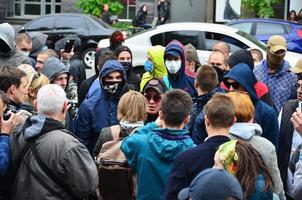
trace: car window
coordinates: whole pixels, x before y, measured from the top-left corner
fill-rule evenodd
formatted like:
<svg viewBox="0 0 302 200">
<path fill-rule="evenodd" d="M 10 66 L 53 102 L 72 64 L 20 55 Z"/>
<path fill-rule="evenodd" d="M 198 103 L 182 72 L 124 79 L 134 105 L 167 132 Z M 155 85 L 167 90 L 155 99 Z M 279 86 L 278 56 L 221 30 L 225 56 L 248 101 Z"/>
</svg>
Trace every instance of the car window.
<svg viewBox="0 0 302 200">
<path fill-rule="evenodd" d="M 154 47 L 156 45 L 160 45 L 164 46 L 163 37 L 164 39 L 164 33 L 161 33 L 151 36 L 150 41 L 151 39 L 151 43 Z"/>
<path fill-rule="evenodd" d="M 220 42 L 218 41 L 223 41 L 229 44 L 230 46 L 230 52 L 232 53 L 236 51 L 241 49 L 245 49 L 249 48 L 247 45 L 237 39 L 230 36 L 218 33 L 208 32 L 206 32 L 206 49 L 204 50 L 211 51 L 215 43 Z"/>
<path fill-rule="evenodd" d="M 254 34 L 259 35 L 269 35 L 280 34 L 278 35 L 286 34 L 285 29 L 284 29 L 282 24 L 267 23 L 263 22 L 259 23 L 258 21 L 256 28 L 256 33 Z"/>
<path fill-rule="evenodd" d="M 54 18 L 53 16 L 49 16 L 47 17 L 42 17 L 35 20 L 34 20 L 25 27 L 26 30 L 35 30 L 39 31 L 48 30 L 53 27 L 54 22 Z"/>
<path fill-rule="evenodd" d="M 245 32 L 241 31 L 237 31 L 236 33 L 241 36 L 249 40 L 254 43 L 263 50 L 265 51 L 266 49 L 266 45 L 262 42 L 258 40 L 253 36 L 252 36 L 249 34 Z"/>
<path fill-rule="evenodd" d="M 251 29 L 253 24 L 252 22 L 249 22 L 245 23 L 240 23 L 229 25 L 231 26 L 238 29 L 239 30 L 243 31 L 250 34 L 251 33 Z"/>
<path fill-rule="evenodd" d="M 98 28 L 94 21 L 89 19 L 90 18 L 84 18 L 90 31 L 96 31 Z"/>
<path fill-rule="evenodd" d="M 82 17 L 80 16 L 61 16 L 56 18 L 55 27 L 58 29 L 86 29 L 87 31 L 87 26 Z"/>
<path fill-rule="evenodd" d="M 164 36 L 163 46 L 165 46 L 170 43 L 174 39 L 179 41 L 180 42 L 184 45 L 191 43 L 196 49 L 201 50 L 205 47 L 204 42 L 205 44 L 203 32 L 199 31 L 189 31 L 183 30 L 185 31 L 176 31 L 166 32 Z"/>
</svg>

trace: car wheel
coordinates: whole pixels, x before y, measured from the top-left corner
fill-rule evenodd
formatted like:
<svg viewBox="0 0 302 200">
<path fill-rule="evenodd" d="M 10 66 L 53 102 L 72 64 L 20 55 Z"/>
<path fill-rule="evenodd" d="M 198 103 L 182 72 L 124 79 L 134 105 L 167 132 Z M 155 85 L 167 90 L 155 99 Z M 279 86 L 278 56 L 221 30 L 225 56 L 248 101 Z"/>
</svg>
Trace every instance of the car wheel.
<svg viewBox="0 0 302 200">
<path fill-rule="evenodd" d="M 87 50 L 86 48 L 82 54 L 82 60 L 85 67 L 86 68 L 90 68 L 90 69 L 94 68 L 95 62 L 94 62 L 96 50 L 95 48 L 87 48 Z"/>
</svg>

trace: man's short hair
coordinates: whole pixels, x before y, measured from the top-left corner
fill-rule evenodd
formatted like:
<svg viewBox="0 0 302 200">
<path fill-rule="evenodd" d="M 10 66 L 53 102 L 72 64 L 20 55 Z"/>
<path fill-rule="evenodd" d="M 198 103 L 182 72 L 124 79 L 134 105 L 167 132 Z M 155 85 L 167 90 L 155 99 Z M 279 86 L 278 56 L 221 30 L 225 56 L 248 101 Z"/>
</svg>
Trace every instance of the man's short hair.
<svg viewBox="0 0 302 200">
<path fill-rule="evenodd" d="M 17 44 L 19 44 L 23 41 L 29 44 L 33 41 L 32 40 L 30 36 L 28 35 L 30 34 L 24 33 L 19 33 L 16 35 L 15 42 Z"/>
<path fill-rule="evenodd" d="M 205 114 L 211 125 L 215 128 L 228 128 L 233 125 L 235 114 L 235 108 L 234 104 L 231 99 L 231 98 L 224 94 L 221 94 L 217 93 L 211 98 L 205 106 L 204 109 Z"/>
<path fill-rule="evenodd" d="M 214 47 L 218 45 L 222 47 L 228 51 L 229 54 L 230 52 L 230 47 L 229 43 L 223 41 L 219 41 L 215 43 L 213 47 L 213 51 L 219 51 L 223 53 L 224 55 L 224 51 L 220 49 L 215 49 Z"/>
<path fill-rule="evenodd" d="M 38 91 L 37 98 L 37 109 L 38 113 L 45 114 L 50 114 L 61 113 L 63 108 L 64 102 L 68 101 L 67 100 L 65 92 L 61 87 L 55 84 L 49 84 L 44 86 Z"/>
<path fill-rule="evenodd" d="M 178 89 L 174 89 L 165 93 L 161 102 L 161 109 L 163 116 L 164 123 L 170 126 L 179 126 L 189 114 L 191 110 L 192 104 L 192 100 L 189 94 L 186 92 L 182 90 Z"/>
<path fill-rule="evenodd" d="M 47 55 L 48 59 L 50 57 L 57 57 L 58 56 L 56 52 L 54 51 L 56 50 L 50 49 L 45 49 L 47 50 L 43 50 L 37 54 L 39 55 L 37 56 L 42 55 Z"/>
<path fill-rule="evenodd" d="M 198 70 L 196 74 L 196 82 L 198 86 L 202 91 L 209 92 L 211 91 L 217 86 L 218 82 L 218 76 L 216 70 L 212 67 L 208 65 L 202 65 Z"/>
<path fill-rule="evenodd" d="M 7 95 L 4 91 L 0 90 L 0 98 L 2 101 L 3 105 L 8 105 L 10 101 Z"/>
<path fill-rule="evenodd" d="M 1 67 L 0 70 L 0 90 L 7 92 L 8 89 L 13 85 L 15 85 L 18 89 L 21 83 L 21 78 L 25 77 L 27 76 L 25 72 L 15 67 L 8 65 Z"/>
</svg>

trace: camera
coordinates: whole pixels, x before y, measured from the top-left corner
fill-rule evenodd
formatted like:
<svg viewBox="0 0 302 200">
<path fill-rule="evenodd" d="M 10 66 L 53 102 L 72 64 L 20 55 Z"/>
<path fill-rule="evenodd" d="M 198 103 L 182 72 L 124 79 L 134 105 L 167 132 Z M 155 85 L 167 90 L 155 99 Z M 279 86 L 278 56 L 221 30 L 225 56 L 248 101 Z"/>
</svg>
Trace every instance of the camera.
<svg viewBox="0 0 302 200">
<path fill-rule="evenodd" d="M 11 113 L 15 113 L 15 115 L 18 111 L 18 110 L 15 106 L 8 104 L 6 109 L 4 113 L 3 114 L 3 118 L 4 120 L 8 120 L 10 118 L 11 114 Z"/>
</svg>

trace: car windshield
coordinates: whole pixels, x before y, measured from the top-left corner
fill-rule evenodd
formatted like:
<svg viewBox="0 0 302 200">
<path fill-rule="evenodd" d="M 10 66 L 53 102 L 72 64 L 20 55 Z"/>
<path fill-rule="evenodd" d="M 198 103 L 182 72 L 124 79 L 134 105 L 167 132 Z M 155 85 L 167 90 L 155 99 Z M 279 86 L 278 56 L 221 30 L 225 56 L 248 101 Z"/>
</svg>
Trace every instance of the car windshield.
<svg viewBox="0 0 302 200">
<path fill-rule="evenodd" d="M 108 24 L 100 19 L 94 16 L 90 15 L 88 16 L 103 27 L 108 29 L 112 29 L 112 27 Z"/>
<path fill-rule="evenodd" d="M 247 33 L 242 31 L 237 31 L 236 33 L 241 36 L 245 38 L 254 43 L 263 50 L 266 51 L 266 47 L 265 44 L 258 40 L 254 37 Z"/>
</svg>

